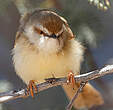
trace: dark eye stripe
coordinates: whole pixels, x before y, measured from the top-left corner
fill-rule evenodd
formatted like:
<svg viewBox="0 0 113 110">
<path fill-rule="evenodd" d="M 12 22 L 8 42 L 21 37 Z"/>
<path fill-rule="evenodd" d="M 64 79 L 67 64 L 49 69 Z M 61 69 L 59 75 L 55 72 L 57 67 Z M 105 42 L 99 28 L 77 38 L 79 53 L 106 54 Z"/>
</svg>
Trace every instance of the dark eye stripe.
<svg viewBox="0 0 113 110">
<path fill-rule="evenodd" d="M 43 34 L 44 36 L 48 36 L 48 35 L 38 28 L 36 27 L 34 27 L 34 31 L 39 34 Z"/>
<path fill-rule="evenodd" d="M 43 31 L 40 31 L 40 34 L 43 34 Z"/>
</svg>

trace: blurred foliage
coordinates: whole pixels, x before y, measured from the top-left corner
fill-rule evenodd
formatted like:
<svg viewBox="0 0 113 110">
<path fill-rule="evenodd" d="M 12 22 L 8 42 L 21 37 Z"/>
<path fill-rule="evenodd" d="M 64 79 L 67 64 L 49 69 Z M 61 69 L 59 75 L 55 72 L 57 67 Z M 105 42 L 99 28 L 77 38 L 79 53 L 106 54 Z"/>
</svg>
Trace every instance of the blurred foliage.
<svg viewBox="0 0 113 110">
<path fill-rule="evenodd" d="M 110 8 L 110 4 L 109 0 L 88 0 L 89 3 L 92 4 L 97 7 L 97 8 L 105 11 L 108 10 L 109 6 Z"/>
<path fill-rule="evenodd" d="M 13 88 L 11 83 L 5 80 L 0 80 L 0 92 L 5 92 L 12 89 Z"/>
<path fill-rule="evenodd" d="M 100 9 L 107 7 L 107 8 L 110 7 L 110 3 L 109 0 L 88 0 L 88 2 L 87 1 L 75 0 L 4 0 L 6 1 L 0 0 L 0 13 L 1 15 L 8 14 L 8 6 L 12 4 L 12 3 L 15 4 L 20 14 L 22 14 L 29 11 L 35 10 L 37 8 L 55 8 L 60 11 L 61 11 L 64 18 L 67 18 L 68 22 L 72 28 L 73 31 L 77 36 L 81 42 L 85 42 L 84 46 L 86 43 L 92 47 L 96 47 L 96 45 L 99 40 L 100 36 L 104 30 L 99 17 L 100 17 L 100 15 L 96 13 L 99 11 L 91 7 L 91 6 L 87 4 L 89 2 L 90 4 L 94 4 L 96 6 Z M 5 18 L 7 18 L 6 16 Z"/>
<path fill-rule="evenodd" d="M 73 31 L 77 36 L 81 42 L 87 42 L 87 44 L 93 47 L 96 47 L 97 41 L 100 41 L 99 40 L 99 37 L 100 35 L 104 29 L 101 27 L 103 27 L 100 21 L 99 16 L 101 15 L 97 14 L 97 11 L 99 10 L 94 11 L 94 9 L 92 9 L 90 5 L 88 7 L 87 1 L 75 0 L 41 0 L 4 0 L 6 1 L 0 0 L 0 11 L 1 15 L 5 15 L 9 14 L 8 11 L 8 6 L 14 4 L 15 4 L 19 12 L 20 13 L 22 14 L 29 11 L 35 10 L 37 8 L 53 8 L 59 10 L 62 14 L 68 21 L 68 22 L 72 28 Z M 90 0 L 90 3 L 95 3 L 95 0 L 92 1 Z M 9 20 L 8 17 L 4 17 L 5 19 Z M 102 3 L 103 0 L 101 0 Z M 88 9 L 89 7 L 90 9 L 90 10 Z"/>
<path fill-rule="evenodd" d="M 58 0 L 13 0 L 13 1 L 17 7 L 19 11 L 20 14 L 22 14 L 26 12 L 32 11 L 38 8 L 56 8 L 54 7 L 59 8 L 60 8 L 60 2 L 59 4 Z"/>
<path fill-rule="evenodd" d="M 8 81 L 4 80 L 0 80 L 0 92 L 6 92 L 13 89 L 12 84 Z M 0 110 L 9 110 L 7 107 L 2 104 L 0 104 Z"/>
<path fill-rule="evenodd" d="M 4 15 L 2 14 L 7 13 L 7 10 L 9 6 L 11 3 L 11 1 L 9 0 L 3 0 L 5 1 L 1 0 L 0 1 L 0 15 Z"/>
<path fill-rule="evenodd" d="M 39 5 L 45 0 L 12 0 L 16 6 L 18 10 L 21 15 L 25 13 L 26 12 L 28 12 L 34 10 L 38 7 L 39 7 Z"/>
<path fill-rule="evenodd" d="M 90 47 L 96 47 L 97 42 L 100 40 L 100 37 L 99 37 L 102 33 L 104 29 L 103 25 L 102 24 L 100 19 L 100 15 L 98 14 L 98 10 L 94 10 L 96 9 L 90 7 L 85 1 L 84 2 L 83 0 L 81 5 L 81 0 L 71 0 L 71 2 L 67 0 L 62 0 L 63 10 L 62 9 L 63 15 L 64 17 L 65 15 L 69 24 L 72 28 L 73 31 L 76 35 L 79 40 L 86 46 L 86 45 L 90 45 Z M 69 5 L 66 5 L 67 4 Z"/>
<path fill-rule="evenodd" d="M 12 2 L 11 0 L 0 0 L 0 17 L 1 15 L 4 19 L 5 20 L 7 21 L 5 22 L 10 22 L 10 19 L 7 19 L 9 15 L 8 11 L 10 6 L 11 6 Z"/>
</svg>

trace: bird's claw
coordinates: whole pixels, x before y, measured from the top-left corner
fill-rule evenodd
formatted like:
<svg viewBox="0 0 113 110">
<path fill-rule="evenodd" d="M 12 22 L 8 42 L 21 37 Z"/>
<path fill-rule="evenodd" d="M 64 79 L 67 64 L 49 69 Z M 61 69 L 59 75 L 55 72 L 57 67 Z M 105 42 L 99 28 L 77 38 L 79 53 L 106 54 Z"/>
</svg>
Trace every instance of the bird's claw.
<svg viewBox="0 0 113 110">
<path fill-rule="evenodd" d="M 33 97 L 34 97 L 34 93 L 38 93 L 38 91 L 37 87 L 35 83 L 37 83 L 37 81 L 35 80 L 30 80 L 28 85 L 27 88 L 26 96 L 31 95 Z"/>
<path fill-rule="evenodd" d="M 74 74 L 71 70 L 68 74 L 67 80 L 67 84 L 72 83 L 72 86 L 74 90 L 75 83 Z"/>
</svg>

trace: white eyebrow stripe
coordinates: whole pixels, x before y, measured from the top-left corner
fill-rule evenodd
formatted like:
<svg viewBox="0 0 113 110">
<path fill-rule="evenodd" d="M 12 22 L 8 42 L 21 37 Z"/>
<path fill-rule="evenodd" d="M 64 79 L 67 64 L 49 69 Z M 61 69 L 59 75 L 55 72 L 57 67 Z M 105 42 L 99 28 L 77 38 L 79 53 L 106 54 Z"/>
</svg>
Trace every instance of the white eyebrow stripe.
<svg viewBox="0 0 113 110">
<path fill-rule="evenodd" d="M 66 30 L 68 29 L 66 27 L 63 23 L 63 29 Z"/>
<path fill-rule="evenodd" d="M 44 31 L 43 32 L 48 34 L 49 36 L 50 34 L 50 32 L 40 24 L 35 25 L 40 28 L 40 30 Z"/>
<path fill-rule="evenodd" d="M 40 30 L 44 31 L 43 32 L 48 34 L 49 35 L 53 34 L 51 33 L 45 28 L 40 24 L 35 25 L 40 28 Z M 62 28 L 57 34 L 56 32 L 56 36 L 60 35 L 62 33 L 64 29 L 64 24 L 63 24 Z"/>
<path fill-rule="evenodd" d="M 56 36 L 60 35 L 63 31 L 63 25 L 62 28 L 56 35 Z"/>
</svg>

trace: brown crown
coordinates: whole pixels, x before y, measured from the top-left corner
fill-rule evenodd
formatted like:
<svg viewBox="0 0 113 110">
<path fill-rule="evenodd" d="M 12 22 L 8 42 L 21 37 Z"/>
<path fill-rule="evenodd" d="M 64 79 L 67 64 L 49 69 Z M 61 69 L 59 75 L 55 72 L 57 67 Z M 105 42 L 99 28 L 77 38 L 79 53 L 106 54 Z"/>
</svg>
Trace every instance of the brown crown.
<svg viewBox="0 0 113 110">
<path fill-rule="evenodd" d="M 34 25 L 37 21 L 50 32 L 54 34 L 58 33 L 62 28 L 63 23 L 64 21 L 59 17 L 61 16 L 59 16 L 55 13 L 51 11 L 40 11 L 36 13 L 35 12 L 33 16 L 31 16 L 30 21 L 30 22 L 34 22 Z"/>
</svg>

